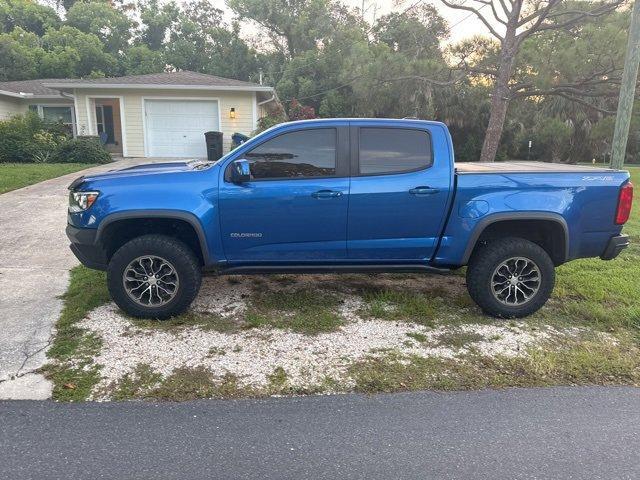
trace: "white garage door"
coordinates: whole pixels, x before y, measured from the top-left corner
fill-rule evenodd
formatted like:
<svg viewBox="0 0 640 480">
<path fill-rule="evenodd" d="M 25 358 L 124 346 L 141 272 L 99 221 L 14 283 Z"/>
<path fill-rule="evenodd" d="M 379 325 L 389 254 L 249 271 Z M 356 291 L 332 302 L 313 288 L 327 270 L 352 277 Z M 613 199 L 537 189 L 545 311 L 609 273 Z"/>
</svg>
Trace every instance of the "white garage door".
<svg viewBox="0 0 640 480">
<path fill-rule="evenodd" d="M 145 123 L 147 147 L 146 151 L 148 156 L 159 157 L 207 157 L 204 133 L 208 131 L 219 131 L 218 101 L 189 100 L 145 100 Z"/>
</svg>

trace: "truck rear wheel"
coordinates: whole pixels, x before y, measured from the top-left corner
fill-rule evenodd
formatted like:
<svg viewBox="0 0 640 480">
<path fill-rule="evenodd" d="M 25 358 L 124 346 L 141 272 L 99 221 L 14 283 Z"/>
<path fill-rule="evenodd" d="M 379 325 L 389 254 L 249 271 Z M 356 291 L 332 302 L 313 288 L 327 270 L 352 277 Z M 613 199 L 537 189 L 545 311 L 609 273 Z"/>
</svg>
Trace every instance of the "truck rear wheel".
<svg viewBox="0 0 640 480">
<path fill-rule="evenodd" d="M 190 249 L 180 241 L 164 235 L 144 235 L 128 242 L 118 249 L 110 260 L 107 272 L 108 287 L 112 298 L 119 307 L 127 313 L 135 317 L 163 319 L 178 315 L 187 309 L 198 293 L 201 282 L 201 270 L 198 260 Z"/>
<path fill-rule="evenodd" d="M 484 312 L 495 317 L 508 318 L 518 318 L 528 316 L 541 308 L 551 295 L 555 282 L 554 264 L 546 251 L 536 244 L 521 238 L 507 238 L 489 242 L 479 247 L 472 256 L 467 269 L 467 286 L 470 296 Z"/>
</svg>

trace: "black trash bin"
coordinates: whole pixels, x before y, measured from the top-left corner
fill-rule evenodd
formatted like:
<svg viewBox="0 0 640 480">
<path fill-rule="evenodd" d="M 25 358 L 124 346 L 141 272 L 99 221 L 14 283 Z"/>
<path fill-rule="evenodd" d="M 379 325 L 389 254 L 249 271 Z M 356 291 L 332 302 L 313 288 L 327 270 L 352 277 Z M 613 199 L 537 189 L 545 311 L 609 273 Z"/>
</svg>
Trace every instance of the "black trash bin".
<svg viewBox="0 0 640 480">
<path fill-rule="evenodd" d="M 205 132 L 205 137 L 207 152 L 207 157 L 209 161 L 215 161 L 222 157 L 223 153 L 223 133 L 216 131 Z"/>
<path fill-rule="evenodd" d="M 236 148 L 246 142 L 249 138 L 248 136 L 240 133 L 235 132 L 232 136 L 232 141 L 231 148 L 232 150 Z"/>
</svg>

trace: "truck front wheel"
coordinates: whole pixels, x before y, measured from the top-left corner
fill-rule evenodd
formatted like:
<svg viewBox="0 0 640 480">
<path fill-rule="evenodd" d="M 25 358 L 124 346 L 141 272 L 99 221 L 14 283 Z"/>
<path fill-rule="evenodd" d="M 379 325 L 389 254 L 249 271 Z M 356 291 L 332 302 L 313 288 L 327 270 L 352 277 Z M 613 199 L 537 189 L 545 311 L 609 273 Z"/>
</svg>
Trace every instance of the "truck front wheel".
<svg viewBox="0 0 640 480">
<path fill-rule="evenodd" d="M 483 311 L 492 316 L 504 318 L 518 318 L 528 316 L 541 308 L 551 295 L 555 282 L 554 264 L 546 251 L 536 244 L 521 238 L 508 238 L 492 241 L 480 246 L 472 256 L 467 269 L 467 286 L 470 296 Z"/>
<path fill-rule="evenodd" d="M 132 239 L 118 249 L 109 262 L 107 273 L 108 286 L 111 297 L 122 310 L 134 317 L 164 319 L 178 315 L 187 309 L 198 293 L 201 282 L 201 270 L 198 260 L 190 249 L 182 241 L 163 235 L 146 235 Z"/>
</svg>

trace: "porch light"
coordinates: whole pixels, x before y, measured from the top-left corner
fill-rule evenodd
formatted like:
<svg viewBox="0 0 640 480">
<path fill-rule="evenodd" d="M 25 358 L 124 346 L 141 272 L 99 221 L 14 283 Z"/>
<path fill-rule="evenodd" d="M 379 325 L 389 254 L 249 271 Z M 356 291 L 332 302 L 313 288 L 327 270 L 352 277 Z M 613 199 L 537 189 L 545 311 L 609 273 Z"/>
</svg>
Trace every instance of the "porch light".
<svg viewBox="0 0 640 480">
<path fill-rule="evenodd" d="M 229 118 L 231 119 L 235 119 L 236 117 L 236 112 L 234 107 L 232 107 L 231 109 L 230 107 Z"/>
</svg>

